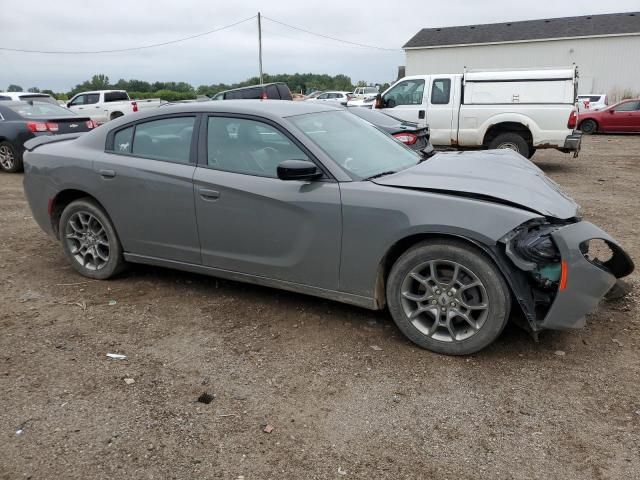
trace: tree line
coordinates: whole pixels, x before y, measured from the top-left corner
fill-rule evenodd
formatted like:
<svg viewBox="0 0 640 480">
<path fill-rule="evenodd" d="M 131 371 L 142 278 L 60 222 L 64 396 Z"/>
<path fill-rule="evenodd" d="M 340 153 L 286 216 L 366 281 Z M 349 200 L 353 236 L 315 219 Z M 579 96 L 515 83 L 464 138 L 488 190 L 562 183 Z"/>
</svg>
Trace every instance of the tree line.
<svg viewBox="0 0 640 480">
<path fill-rule="evenodd" d="M 160 98 L 167 101 L 175 101 L 193 99 L 199 96 L 212 96 L 222 91 L 261 83 L 258 76 L 252 77 L 242 82 L 231 84 L 220 83 L 195 87 L 186 82 L 150 82 L 134 79 L 128 80 L 120 79 L 113 84 L 107 75 L 97 74 L 90 79 L 78 84 L 68 92 L 55 92 L 49 89 L 40 89 L 36 87 L 27 88 L 27 91 L 36 93 L 40 92 L 48 94 L 60 100 L 68 100 L 76 94 L 84 91 L 114 89 L 127 91 L 132 98 Z M 364 81 L 359 81 L 354 85 L 348 76 L 341 74 L 333 76 L 326 74 L 297 73 L 289 74 L 263 75 L 263 83 L 285 82 L 293 93 L 308 93 L 318 90 L 333 90 L 352 91 L 355 87 L 370 85 Z M 7 91 L 23 91 L 21 86 L 13 84 L 8 87 Z M 388 83 L 380 86 L 381 91 L 388 87 Z"/>
</svg>

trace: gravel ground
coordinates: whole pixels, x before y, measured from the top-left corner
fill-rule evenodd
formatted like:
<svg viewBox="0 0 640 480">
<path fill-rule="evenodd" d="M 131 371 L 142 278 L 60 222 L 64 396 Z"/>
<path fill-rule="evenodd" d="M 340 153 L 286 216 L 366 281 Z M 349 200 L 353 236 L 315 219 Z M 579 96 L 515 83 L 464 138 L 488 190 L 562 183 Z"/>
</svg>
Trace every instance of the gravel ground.
<svg viewBox="0 0 640 480">
<path fill-rule="evenodd" d="M 0 174 L 0 478 L 67 479 L 206 479 L 448 478 L 529 479 L 640 478 L 640 320 L 637 291 L 640 275 L 630 276 L 635 289 L 627 298 L 602 304 L 582 331 L 544 333 L 537 344 L 524 332 L 511 325 L 491 347 L 471 357 L 451 358 L 418 349 L 404 339 L 386 313 L 368 311 L 315 298 L 156 268 L 136 267 L 115 281 L 88 281 L 70 269 L 59 246 L 36 227 L 23 195 L 21 175 Z M 586 217 L 616 237 L 637 261 L 640 257 L 639 222 L 640 136 L 600 136 L 587 138 L 578 160 L 556 152 L 536 153 L 535 162 L 582 203 Z M 126 361 L 106 358 L 107 352 L 127 354 Z M 205 391 L 214 398 L 209 404 L 196 401 Z"/>
</svg>

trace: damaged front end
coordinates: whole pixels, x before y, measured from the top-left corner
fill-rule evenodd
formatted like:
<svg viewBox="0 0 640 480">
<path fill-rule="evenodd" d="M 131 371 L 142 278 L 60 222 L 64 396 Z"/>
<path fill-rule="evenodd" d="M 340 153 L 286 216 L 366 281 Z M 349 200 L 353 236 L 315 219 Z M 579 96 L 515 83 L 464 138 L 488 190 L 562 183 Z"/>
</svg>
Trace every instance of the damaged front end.
<svg viewBox="0 0 640 480">
<path fill-rule="evenodd" d="M 585 315 L 594 310 L 601 299 L 613 286 L 617 279 L 630 274 L 634 268 L 632 260 L 613 238 L 596 226 L 586 221 L 562 222 L 537 219 L 520 226 L 503 237 L 500 241 L 504 246 L 504 253 L 516 268 L 511 282 L 518 301 L 533 333 L 545 329 L 560 329 L 579 328 L 585 325 Z"/>
</svg>

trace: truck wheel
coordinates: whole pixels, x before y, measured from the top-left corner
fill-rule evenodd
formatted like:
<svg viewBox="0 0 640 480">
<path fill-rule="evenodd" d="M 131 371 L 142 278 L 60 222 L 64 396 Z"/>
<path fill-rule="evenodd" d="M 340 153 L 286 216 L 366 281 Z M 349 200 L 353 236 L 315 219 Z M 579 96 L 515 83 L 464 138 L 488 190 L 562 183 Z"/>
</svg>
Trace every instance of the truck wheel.
<svg viewBox="0 0 640 480">
<path fill-rule="evenodd" d="M 587 119 L 580 124 L 580 130 L 585 134 L 592 134 L 596 132 L 597 130 L 597 124 L 594 120 L 588 119 Z"/>
<path fill-rule="evenodd" d="M 13 146 L 10 142 L 6 141 L 2 141 L 0 144 L 0 169 L 6 172 L 13 173 L 21 172 L 23 169 L 23 164 L 22 159 Z"/>
<path fill-rule="evenodd" d="M 508 132 L 506 133 L 502 133 L 498 135 L 489 143 L 488 148 L 491 149 L 510 149 L 516 151 L 526 158 L 529 158 L 531 148 L 525 139 L 517 133 Z"/>
<path fill-rule="evenodd" d="M 393 266 L 387 280 L 386 293 L 389 310 L 399 329 L 413 342 L 422 348 L 449 355 L 464 355 L 476 352 L 486 347 L 500 335 L 509 318 L 511 303 L 510 293 L 503 277 L 492 261 L 479 250 L 458 241 L 448 240 L 420 242 L 401 256 Z"/>
</svg>

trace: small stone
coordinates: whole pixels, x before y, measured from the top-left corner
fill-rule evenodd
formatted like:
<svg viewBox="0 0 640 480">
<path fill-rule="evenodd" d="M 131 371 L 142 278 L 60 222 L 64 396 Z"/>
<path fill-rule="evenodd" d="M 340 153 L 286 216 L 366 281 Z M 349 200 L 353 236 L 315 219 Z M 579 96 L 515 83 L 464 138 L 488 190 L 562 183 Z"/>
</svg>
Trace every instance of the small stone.
<svg viewBox="0 0 640 480">
<path fill-rule="evenodd" d="M 274 430 L 274 427 L 272 425 L 268 424 L 263 428 L 263 432 L 269 434 Z"/>
<path fill-rule="evenodd" d="M 381 351 L 384 350 L 380 347 L 376 345 L 371 345 L 370 348 L 376 351 Z"/>
<path fill-rule="evenodd" d="M 127 385 L 130 385 L 135 383 L 135 380 L 132 378 L 125 378 L 124 381 Z"/>
<path fill-rule="evenodd" d="M 117 301 L 115 300 L 109 300 L 108 304 L 109 306 L 113 306 L 117 304 Z"/>
<path fill-rule="evenodd" d="M 612 342 L 618 345 L 619 347 L 623 347 L 625 345 L 619 340 L 614 338 L 613 337 Z"/>
<path fill-rule="evenodd" d="M 564 356 L 567 354 L 564 351 L 560 350 L 556 350 L 554 353 L 554 355 L 559 356 Z"/>
</svg>

